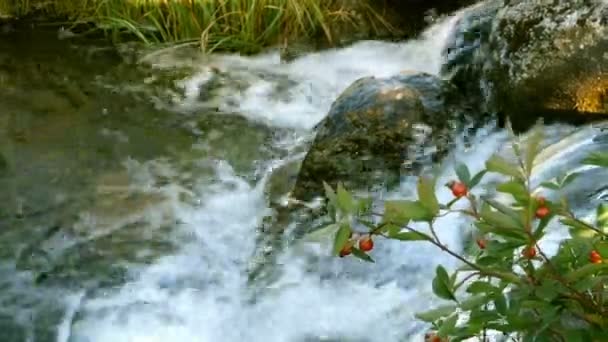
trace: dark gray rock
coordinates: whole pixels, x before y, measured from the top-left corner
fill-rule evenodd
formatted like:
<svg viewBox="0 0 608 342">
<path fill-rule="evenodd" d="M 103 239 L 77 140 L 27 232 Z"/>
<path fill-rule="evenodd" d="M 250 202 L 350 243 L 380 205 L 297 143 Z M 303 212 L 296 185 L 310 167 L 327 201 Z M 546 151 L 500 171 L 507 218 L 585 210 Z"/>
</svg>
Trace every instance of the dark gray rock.
<svg viewBox="0 0 608 342">
<path fill-rule="evenodd" d="M 317 127 L 317 134 L 310 150 L 304 160 L 292 196 L 299 200 L 309 200 L 316 196 L 324 194 L 322 185 L 324 181 L 335 187 L 338 182 L 344 183 L 347 188 L 365 188 L 384 183 L 389 185 L 398 181 L 402 172 L 415 170 L 440 156 L 442 151 L 448 148 L 449 139 L 448 134 L 455 124 L 456 115 L 461 109 L 461 102 L 452 85 L 429 74 L 400 74 L 389 78 L 377 78 L 371 77 L 360 79 L 350 86 L 333 104 L 328 115 Z"/>
<path fill-rule="evenodd" d="M 470 11 L 462 21 L 462 26 L 455 32 L 453 42 L 449 47 L 448 62 L 443 71 L 445 75 L 450 75 L 454 83 L 469 96 L 479 97 L 488 110 L 499 113 L 502 118 L 509 117 L 515 129 L 519 131 L 525 130 L 542 117 L 546 123 L 555 122 L 583 123 L 605 118 L 608 113 L 608 15 L 608 3 L 600 0 L 565 0 L 555 1 L 533 0 L 511 0 L 507 1 L 491 1 Z"/>
</svg>

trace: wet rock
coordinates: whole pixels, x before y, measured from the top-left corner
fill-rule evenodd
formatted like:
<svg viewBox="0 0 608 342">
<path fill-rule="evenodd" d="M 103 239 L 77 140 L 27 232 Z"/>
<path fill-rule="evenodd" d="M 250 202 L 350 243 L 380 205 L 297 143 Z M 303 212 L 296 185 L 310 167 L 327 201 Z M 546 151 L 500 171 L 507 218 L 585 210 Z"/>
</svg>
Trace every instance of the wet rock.
<svg viewBox="0 0 608 342">
<path fill-rule="evenodd" d="M 526 130 L 541 116 L 546 122 L 559 122 L 582 123 L 602 119 L 608 112 L 608 11 L 607 2 L 577 0 L 569 1 L 513 0 L 496 7 L 497 2 L 491 2 L 471 12 L 468 16 L 470 23 L 464 23 L 465 30 L 456 31 L 455 37 L 462 37 L 472 32 L 480 34 L 467 42 L 463 40 L 451 46 L 452 51 L 458 51 L 460 61 L 454 59 L 445 67 L 444 72 L 451 72 L 455 84 L 472 96 L 482 97 L 487 108 L 500 114 L 501 118 L 510 117 L 515 130 Z"/>
<path fill-rule="evenodd" d="M 299 200 L 309 200 L 318 195 L 322 195 L 322 182 L 325 181 L 334 187 L 340 180 L 349 188 L 364 188 L 383 183 L 389 185 L 399 180 L 402 170 L 407 172 L 418 169 L 439 157 L 444 150 L 449 148 L 449 132 L 455 125 L 455 119 L 461 107 L 459 98 L 453 93 L 454 89 L 450 84 L 428 74 L 407 74 L 403 73 L 386 79 L 370 77 L 358 80 L 346 90 L 342 94 L 333 104 L 328 115 L 318 126 L 317 134 L 310 150 L 304 160 L 292 196 Z"/>
</svg>

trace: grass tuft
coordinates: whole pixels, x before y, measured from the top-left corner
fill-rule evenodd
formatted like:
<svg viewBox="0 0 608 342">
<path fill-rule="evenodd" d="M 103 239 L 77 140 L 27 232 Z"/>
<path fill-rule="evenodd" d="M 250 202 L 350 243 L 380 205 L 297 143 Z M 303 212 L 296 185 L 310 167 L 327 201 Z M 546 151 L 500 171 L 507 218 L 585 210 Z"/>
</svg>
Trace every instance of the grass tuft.
<svg viewBox="0 0 608 342">
<path fill-rule="evenodd" d="M 0 10 L 9 8 L 12 15 L 21 17 L 36 13 L 48 18 L 65 18 L 73 23 L 95 23 L 97 28 L 104 31 L 116 40 L 134 37 L 148 44 L 199 42 L 203 51 L 210 52 L 217 50 L 234 50 L 246 53 L 254 53 L 265 47 L 297 39 L 317 37 L 327 40 L 331 45 L 335 40 L 333 27 L 338 23 L 347 23 L 354 28 L 364 19 L 367 25 L 375 29 L 379 27 L 393 29 L 368 5 L 362 15 L 343 8 L 343 0 L 0 0 Z"/>
</svg>

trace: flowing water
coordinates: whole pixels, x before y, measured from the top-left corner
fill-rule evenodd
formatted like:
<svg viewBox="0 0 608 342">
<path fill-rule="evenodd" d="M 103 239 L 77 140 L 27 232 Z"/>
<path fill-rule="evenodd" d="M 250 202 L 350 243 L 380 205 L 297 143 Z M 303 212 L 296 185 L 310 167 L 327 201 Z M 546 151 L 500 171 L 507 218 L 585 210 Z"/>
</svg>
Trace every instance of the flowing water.
<svg viewBox="0 0 608 342">
<path fill-rule="evenodd" d="M 59 342 L 262 341 L 274 342 L 335 341 L 421 341 L 426 326 L 416 321 L 412 314 L 436 304 L 429 286 L 437 263 L 456 268 L 456 262 L 430 246 L 379 240 L 372 254 L 377 264 L 329 257 L 327 246 L 297 244 L 283 250 L 273 266 L 279 275 L 271 284 L 248 282 L 248 274 L 263 220 L 273 214 L 267 191 L 270 174 L 284 163 L 300 159 L 313 135 L 313 127 L 322 119 L 338 94 L 357 78 L 371 75 L 383 77 L 407 70 L 438 74 L 442 63 L 441 51 L 458 16 L 451 16 L 432 27 L 418 40 L 403 43 L 361 42 L 349 47 L 308 55 L 284 64 L 274 52 L 254 57 L 224 55 L 197 57 L 172 52 L 149 54 L 144 59 L 152 70 L 123 64 L 105 45 L 82 46 L 39 35 L 0 40 L 11 49 L 0 49 L 0 85 L 9 90 L 0 95 L 3 134 L 0 171 L 3 186 L 0 233 L 0 341 L 55 341 Z M 536 182 L 573 169 L 585 152 L 605 149 L 608 141 L 598 128 L 548 127 L 549 141 L 534 178 Z M 504 150 L 507 133 L 488 127 L 479 131 L 468 145 L 461 144 L 443 163 L 439 185 L 452 178 L 455 160 L 466 163 L 472 171 L 480 170 L 492 152 Z M 567 194 L 581 215 L 591 215 L 594 204 L 606 200 L 607 192 L 597 184 L 607 173 L 590 167 Z M 464 218 L 447 216 L 438 223 L 441 239 L 455 250 L 463 249 L 468 225 Z M 414 180 L 405 180 L 400 188 L 376 198 L 410 197 Z M 564 233 L 557 230 L 542 242 L 552 249 Z M 441 201 L 450 200 L 450 193 L 443 187 L 436 191 Z M 500 179 L 490 175 L 484 185 Z M 26 66 L 16 71 L 13 62 Z"/>
</svg>

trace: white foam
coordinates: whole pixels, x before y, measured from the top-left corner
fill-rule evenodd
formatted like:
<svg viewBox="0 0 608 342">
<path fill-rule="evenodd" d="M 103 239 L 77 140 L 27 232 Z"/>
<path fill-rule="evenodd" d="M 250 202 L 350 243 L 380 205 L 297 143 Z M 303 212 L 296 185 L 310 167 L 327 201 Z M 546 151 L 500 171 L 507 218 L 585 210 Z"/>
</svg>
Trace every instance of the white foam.
<svg viewBox="0 0 608 342">
<path fill-rule="evenodd" d="M 345 48 L 328 50 L 303 56 L 288 63 L 281 63 L 278 52 L 272 52 L 254 57 L 243 57 L 235 55 L 213 55 L 200 58 L 199 64 L 189 62 L 189 66 L 197 68 L 198 72 L 178 82 L 184 93 L 184 97 L 175 99 L 171 108 L 186 112 L 198 111 L 204 108 L 216 108 L 225 113 L 242 115 L 254 120 L 258 120 L 272 126 L 305 129 L 310 129 L 326 115 L 331 104 L 341 92 L 356 80 L 366 76 L 388 77 L 405 70 L 438 74 L 443 61 L 442 51 L 455 23 L 458 19 L 458 15 L 452 15 L 430 28 L 417 40 L 401 43 L 394 43 L 374 41 L 364 41 Z M 231 80 L 214 89 L 214 95 L 210 98 L 202 100 L 199 95 L 204 87 L 218 78 Z M 174 60 L 164 55 L 161 62 L 148 57 L 147 62 L 160 68 L 169 68 L 172 64 L 178 66 L 184 64 L 179 60 Z M 291 82 L 287 90 L 283 89 L 281 82 Z"/>
</svg>

